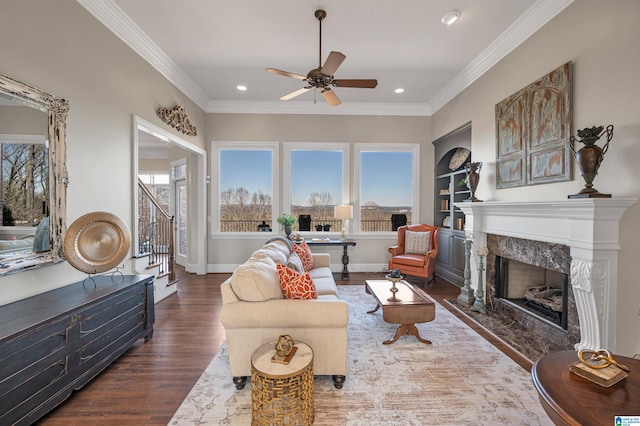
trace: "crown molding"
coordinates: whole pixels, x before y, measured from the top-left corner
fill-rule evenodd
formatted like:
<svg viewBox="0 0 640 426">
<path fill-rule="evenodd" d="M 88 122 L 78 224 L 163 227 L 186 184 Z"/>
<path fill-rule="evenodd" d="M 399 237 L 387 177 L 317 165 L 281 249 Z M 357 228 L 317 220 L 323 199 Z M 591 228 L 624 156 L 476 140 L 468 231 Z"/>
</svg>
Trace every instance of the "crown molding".
<svg viewBox="0 0 640 426">
<path fill-rule="evenodd" d="M 502 59 L 572 3 L 575 0 L 540 0 L 535 3 L 511 25 L 478 56 L 428 102 L 434 114 L 435 113 L 494 66 Z"/>
<path fill-rule="evenodd" d="M 150 64 L 204 111 L 210 99 L 170 58 L 126 15 L 118 5 L 111 0 L 77 0 L 77 2 L 87 10 L 107 28 Z"/>
<path fill-rule="evenodd" d="M 323 101 L 318 103 L 295 101 L 217 101 L 213 100 L 208 103 L 206 113 L 271 114 L 333 115 L 360 115 L 383 116 L 431 116 L 431 110 L 428 104 L 408 103 L 364 103 L 354 102 L 344 103 L 332 108 Z"/>
<path fill-rule="evenodd" d="M 396 103 L 354 103 L 342 104 L 338 107 L 330 107 L 325 104 L 274 101 L 254 102 L 212 100 L 120 9 L 118 5 L 111 0 L 75 0 L 97 19 L 157 70 L 169 81 L 201 108 L 208 113 L 298 114 L 419 116 L 429 116 L 435 113 L 490 69 L 508 54 L 573 2 L 575 0 L 539 0 L 534 4 L 479 55 L 428 102 L 408 104 Z"/>
</svg>

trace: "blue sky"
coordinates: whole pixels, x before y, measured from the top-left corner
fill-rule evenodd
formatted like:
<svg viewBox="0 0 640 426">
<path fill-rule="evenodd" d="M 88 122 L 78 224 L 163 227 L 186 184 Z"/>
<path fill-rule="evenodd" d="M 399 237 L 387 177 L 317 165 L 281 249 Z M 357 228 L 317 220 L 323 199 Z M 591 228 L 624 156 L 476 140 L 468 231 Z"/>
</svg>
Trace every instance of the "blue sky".
<svg viewBox="0 0 640 426">
<path fill-rule="evenodd" d="M 372 201 L 382 206 L 397 206 L 412 205 L 412 154 L 408 152 L 362 152 L 361 157 L 361 204 Z M 317 151 L 293 150 L 292 155 L 291 181 L 292 204 L 305 204 L 311 192 L 329 192 L 332 196 L 334 204 L 342 204 L 342 154 L 338 151 Z M 220 154 L 221 158 L 220 183 L 221 190 L 243 186 L 251 192 L 261 191 L 272 195 L 271 182 L 271 151 L 222 150 Z"/>
</svg>

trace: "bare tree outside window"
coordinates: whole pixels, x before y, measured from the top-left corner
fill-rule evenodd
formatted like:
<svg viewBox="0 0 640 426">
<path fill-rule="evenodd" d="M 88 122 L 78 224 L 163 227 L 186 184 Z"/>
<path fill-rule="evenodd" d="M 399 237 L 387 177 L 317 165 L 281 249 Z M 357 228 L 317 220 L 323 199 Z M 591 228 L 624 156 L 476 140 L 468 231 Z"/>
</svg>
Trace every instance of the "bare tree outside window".
<svg viewBox="0 0 640 426">
<path fill-rule="evenodd" d="M 1 147 L 2 157 L 2 192 L 1 196 L 3 209 L 2 222 L 3 226 L 35 226 L 44 217 L 48 215 L 49 185 L 48 178 L 49 171 L 48 166 L 48 150 L 45 144 L 39 144 L 3 143 Z"/>
</svg>

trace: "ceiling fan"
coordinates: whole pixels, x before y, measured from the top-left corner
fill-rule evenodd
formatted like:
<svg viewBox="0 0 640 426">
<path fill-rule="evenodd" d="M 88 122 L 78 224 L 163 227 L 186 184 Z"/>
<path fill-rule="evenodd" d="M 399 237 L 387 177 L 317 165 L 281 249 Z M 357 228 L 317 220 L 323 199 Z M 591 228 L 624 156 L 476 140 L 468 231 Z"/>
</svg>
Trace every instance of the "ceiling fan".
<svg viewBox="0 0 640 426">
<path fill-rule="evenodd" d="M 331 51 L 323 66 L 321 63 L 322 57 L 322 21 L 326 16 L 325 10 L 315 10 L 315 16 L 319 22 L 319 56 L 318 67 L 311 70 L 306 76 L 285 71 L 273 68 L 266 68 L 265 71 L 307 82 L 308 85 L 300 89 L 294 91 L 279 98 L 281 100 L 289 100 L 314 88 L 319 89 L 321 93 L 329 105 L 336 106 L 340 104 L 340 100 L 330 86 L 337 87 L 368 88 L 375 88 L 377 85 L 377 80 L 373 79 L 334 79 L 334 73 L 346 58 L 345 54 L 335 51 Z"/>
</svg>

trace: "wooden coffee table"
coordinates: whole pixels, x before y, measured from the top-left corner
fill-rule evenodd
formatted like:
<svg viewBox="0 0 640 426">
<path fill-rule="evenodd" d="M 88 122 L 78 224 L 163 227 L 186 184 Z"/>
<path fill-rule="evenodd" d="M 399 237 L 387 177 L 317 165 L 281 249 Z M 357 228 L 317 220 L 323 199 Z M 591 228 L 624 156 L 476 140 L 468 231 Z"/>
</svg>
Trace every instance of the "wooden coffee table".
<svg viewBox="0 0 640 426">
<path fill-rule="evenodd" d="M 435 317 L 435 302 L 423 291 L 404 281 L 399 281 L 396 285 L 398 291 L 394 295 L 390 290 L 392 286 L 392 282 L 385 280 L 365 280 L 365 287 L 366 292 L 373 295 L 377 303 L 376 308 L 367 313 L 374 313 L 382 306 L 383 318 L 385 322 L 399 325 L 393 338 L 383 342 L 386 345 L 394 343 L 403 335 L 413 335 L 420 341 L 426 344 L 431 344 L 431 341 L 422 338 L 419 334 L 419 330 L 415 327 L 415 323 L 422 323 L 432 321 Z"/>
</svg>

